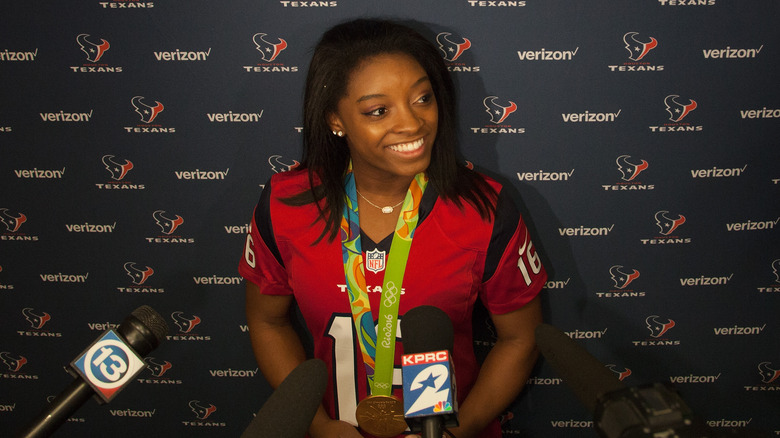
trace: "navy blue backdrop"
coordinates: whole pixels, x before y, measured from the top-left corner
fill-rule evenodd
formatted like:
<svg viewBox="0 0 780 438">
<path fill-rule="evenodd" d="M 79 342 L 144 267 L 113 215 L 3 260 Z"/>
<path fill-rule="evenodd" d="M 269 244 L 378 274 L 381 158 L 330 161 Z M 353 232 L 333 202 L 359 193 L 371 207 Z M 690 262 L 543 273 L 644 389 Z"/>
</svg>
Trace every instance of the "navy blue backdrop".
<svg viewBox="0 0 780 438">
<path fill-rule="evenodd" d="M 270 392 L 251 354 L 243 311 L 243 281 L 236 272 L 252 210 L 265 180 L 300 159 L 302 87 L 312 49 L 322 31 L 347 18 L 382 15 L 415 21 L 442 50 L 460 89 L 462 153 L 478 168 L 515 186 L 551 276 L 544 293 L 545 318 L 583 345 L 629 385 L 660 381 L 674 384 L 691 407 L 714 428 L 754 427 L 780 434 L 780 252 L 778 234 L 780 75 L 780 3 L 774 0 L 494 1 L 473 0 L 427 1 L 94 1 L 82 2 L 9 2 L 0 15 L 0 303 L 0 430 L 15 430 L 39 412 L 72 378 L 61 369 L 105 329 L 118 323 L 138 305 L 149 304 L 166 318 L 172 333 L 147 360 L 147 369 L 109 405 L 86 404 L 61 430 L 62 436 L 239 436 Z M 504 417 L 505 436 L 593 436 L 591 418 L 552 369 L 541 360 L 525 390 Z M 483 316 L 479 316 L 475 348 L 484 351 L 494 340 Z"/>
</svg>

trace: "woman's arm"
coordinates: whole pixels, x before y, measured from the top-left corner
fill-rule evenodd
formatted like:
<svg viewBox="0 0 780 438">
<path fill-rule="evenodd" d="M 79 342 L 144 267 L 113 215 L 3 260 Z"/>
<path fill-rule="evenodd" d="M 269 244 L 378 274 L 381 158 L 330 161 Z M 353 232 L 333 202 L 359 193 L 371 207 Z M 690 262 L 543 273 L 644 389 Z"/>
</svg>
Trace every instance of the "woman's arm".
<svg viewBox="0 0 780 438">
<path fill-rule="evenodd" d="M 500 315 L 491 315 L 497 334 L 497 341 L 485 359 L 473 388 L 460 406 L 458 415 L 460 426 L 451 430 L 457 438 L 476 437 L 491 422 L 504 412 L 520 393 L 532 370 L 538 356 L 535 340 L 534 330 L 542 321 L 540 299 L 538 296 L 518 310 Z"/>
<path fill-rule="evenodd" d="M 290 320 L 290 309 L 294 298 L 290 295 L 263 295 L 256 284 L 247 280 L 246 293 L 246 315 L 250 338 L 255 357 L 261 371 L 272 388 L 277 388 L 288 374 L 306 359 L 304 348 Z M 321 405 L 313 420 L 309 431 L 312 438 L 326 437 L 361 438 L 356 429 L 347 423 L 330 419 Z"/>
</svg>

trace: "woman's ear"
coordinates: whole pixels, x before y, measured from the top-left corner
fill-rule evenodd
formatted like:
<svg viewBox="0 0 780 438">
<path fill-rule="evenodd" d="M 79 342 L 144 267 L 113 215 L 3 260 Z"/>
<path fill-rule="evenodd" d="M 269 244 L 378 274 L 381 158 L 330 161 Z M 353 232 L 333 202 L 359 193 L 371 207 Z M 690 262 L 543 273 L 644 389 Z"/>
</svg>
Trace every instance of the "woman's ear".
<svg viewBox="0 0 780 438">
<path fill-rule="evenodd" d="M 342 121 L 338 116 L 338 115 L 334 113 L 330 113 L 327 117 L 328 124 L 333 134 L 342 137 L 345 135 Z"/>
</svg>

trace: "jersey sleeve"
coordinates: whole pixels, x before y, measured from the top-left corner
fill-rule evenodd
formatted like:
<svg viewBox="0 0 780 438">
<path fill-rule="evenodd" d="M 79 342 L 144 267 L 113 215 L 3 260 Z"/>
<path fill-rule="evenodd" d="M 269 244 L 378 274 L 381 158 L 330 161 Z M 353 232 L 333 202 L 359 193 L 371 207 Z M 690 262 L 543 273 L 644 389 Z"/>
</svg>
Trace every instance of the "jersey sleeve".
<svg viewBox="0 0 780 438">
<path fill-rule="evenodd" d="M 247 234 L 243 254 L 239 262 L 238 270 L 240 275 L 247 280 L 259 286 L 261 293 L 271 295 L 290 295 L 294 292 L 290 288 L 286 270 L 278 250 L 274 236 L 270 210 L 271 206 L 271 186 L 269 182 L 264 189 L 260 200 L 255 208 L 249 230 Z"/>
<path fill-rule="evenodd" d="M 547 276 L 538 253 L 523 219 L 510 195 L 502 190 L 499 194 L 495 221 L 486 259 L 486 265 L 483 277 L 483 288 L 481 298 L 486 308 L 493 314 L 504 314 L 520 308 L 538 295 L 546 282 Z"/>
</svg>

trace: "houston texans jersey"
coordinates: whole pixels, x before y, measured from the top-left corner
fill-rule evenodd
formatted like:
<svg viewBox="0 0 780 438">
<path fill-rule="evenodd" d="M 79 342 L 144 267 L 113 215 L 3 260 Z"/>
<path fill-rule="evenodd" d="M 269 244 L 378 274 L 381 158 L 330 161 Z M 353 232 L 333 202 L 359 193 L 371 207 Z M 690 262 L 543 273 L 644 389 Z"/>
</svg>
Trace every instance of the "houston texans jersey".
<svg viewBox="0 0 780 438">
<path fill-rule="evenodd" d="M 420 220 L 414 235 L 401 290 L 399 318 L 408 310 L 421 305 L 433 305 L 443 310 L 452 320 L 455 337 L 453 357 L 458 399 L 461 403 L 477 378 L 478 366 L 473 347 L 471 316 L 477 297 L 491 313 L 500 314 L 516 310 L 533 299 L 543 287 L 546 275 L 528 231 L 514 203 L 495 181 L 488 180 L 499 192 L 495 220 L 485 221 L 473 207 L 465 203 L 461 208 L 439 197 L 430 184 L 420 205 Z M 317 221 L 318 210 L 314 204 L 290 206 L 280 200 L 308 189 L 307 171 L 298 170 L 276 174 L 265 188 L 255 210 L 239 271 L 243 277 L 259 286 L 261 293 L 275 295 L 294 295 L 313 341 L 314 355 L 328 364 L 330 377 L 323 403 L 331 417 L 356 424 L 355 410 L 357 403 L 369 394 L 363 360 L 355 337 L 345 277 L 340 238 L 330 241 L 325 237 L 315 244 L 323 229 L 323 221 Z M 363 235 L 361 239 L 369 299 L 375 323 L 378 315 L 385 266 L 390 258 L 392 234 L 380 242 L 373 242 Z M 402 397 L 401 374 L 402 335 L 399 322 L 397 330 L 394 384 L 394 395 Z M 499 427 L 496 421 L 492 428 L 495 434 L 486 436 L 501 436 Z"/>
</svg>

